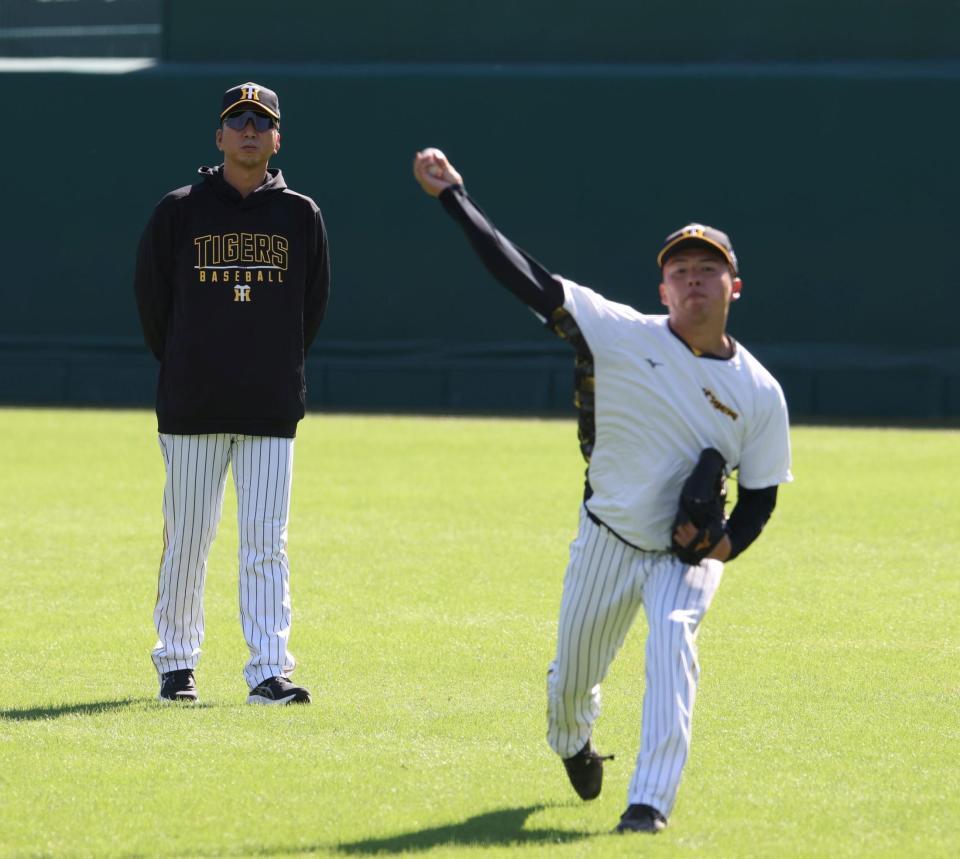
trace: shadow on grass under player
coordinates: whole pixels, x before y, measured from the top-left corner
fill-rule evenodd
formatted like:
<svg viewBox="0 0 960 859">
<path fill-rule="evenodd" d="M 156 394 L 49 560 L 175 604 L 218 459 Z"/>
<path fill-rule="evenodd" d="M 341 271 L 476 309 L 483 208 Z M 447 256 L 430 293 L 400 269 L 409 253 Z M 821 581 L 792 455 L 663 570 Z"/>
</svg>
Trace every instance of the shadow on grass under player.
<svg viewBox="0 0 960 859">
<path fill-rule="evenodd" d="M 545 843 L 568 843 L 592 837 L 595 833 L 550 829 L 524 829 L 524 825 L 530 815 L 548 806 L 537 805 L 493 811 L 472 817 L 462 822 L 388 837 L 341 844 L 336 847 L 339 852 L 353 854 L 401 853 L 408 851 L 425 851 L 438 847 L 500 846 Z"/>
<path fill-rule="evenodd" d="M 34 721 L 74 715 L 86 715 L 93 716 L 134 706 L 143 706 L 143 699 L 129 698 L 116 700 L 46 706 L 41 706 L 18 709 L 0 710 L 0 721 Z"/>
</svg>

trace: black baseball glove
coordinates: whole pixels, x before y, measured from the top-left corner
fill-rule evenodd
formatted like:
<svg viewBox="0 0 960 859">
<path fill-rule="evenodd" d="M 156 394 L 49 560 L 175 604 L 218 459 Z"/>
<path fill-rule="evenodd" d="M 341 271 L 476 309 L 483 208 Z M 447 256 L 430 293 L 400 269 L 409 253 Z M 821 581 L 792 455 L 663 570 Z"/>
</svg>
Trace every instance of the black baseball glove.
<svg viewBox="0 0 960 859">
<path fill-rule="evenodd" d="M 716 546 L 725 534 L 725 517 L 724 513 L 726 497 L 724 458 L 716 449 L 706 448 L 702 452 L 697 463 L 683 485 L 679 501 L 679 506 L 671 530 L 671 550 L 685 564 L 698 565 Z M 698 529 L 696 536 L 685 546 L 676 541 L 675 533 L 678 527 L 689 522 Z"/>
</svg>

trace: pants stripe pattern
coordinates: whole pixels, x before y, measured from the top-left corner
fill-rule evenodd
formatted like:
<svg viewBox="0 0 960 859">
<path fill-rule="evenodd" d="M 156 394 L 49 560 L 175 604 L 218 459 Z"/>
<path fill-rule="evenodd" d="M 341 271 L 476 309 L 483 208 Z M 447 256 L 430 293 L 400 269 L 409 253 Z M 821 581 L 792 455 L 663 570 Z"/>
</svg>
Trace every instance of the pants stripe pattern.
<svg viewBox="0 0 960 859">
<path fill-rule="evenodd" d="M 696 632 L 720 582 L 724 564 L 711 560 L 689 568 L 667 552 L 643 552 L 629 546 L 581 512 L 579 533 L 571 546 L 560 611 L 556 656 L 548 671 L 548 744 L 564 759 L 579 751 L 591 736 L 601 705 L 600 687 L 642 604 L 649 626 L 646 650 L 646 675 L 640 749 L 628 793 L 628 802 L 649 804 L 667 816 L 671 813 L 689 750 L 692 714 L 699 674 L 696 652 Z"/>
<path fill-rule="evenodd" d="M 250 688 L 272 676 L 291 673 L 296 663 L 287 646 L 291 623 L 289 565 L 286 552 L 293 458 L 293 439 L 225 434 L 187 435 L 160 434 L 159 441 L 166 471 L 163 506 L 164 542 L 154 619 L 159 639 L 151 655 L 159 673 L 197 667 L 204 635 L 203 598 L 208 556 L 220 519 L 228 469 L 231 465 L 238 498 L 239 562 L 239 604 L 241 625 L 250 656 L 243 673 Z"/>
</svg>

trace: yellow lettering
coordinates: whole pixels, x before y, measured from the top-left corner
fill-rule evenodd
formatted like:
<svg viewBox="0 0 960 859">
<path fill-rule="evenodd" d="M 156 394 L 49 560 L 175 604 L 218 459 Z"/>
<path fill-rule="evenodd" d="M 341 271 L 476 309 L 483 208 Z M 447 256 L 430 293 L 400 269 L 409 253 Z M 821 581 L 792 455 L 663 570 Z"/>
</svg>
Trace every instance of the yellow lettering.
<svg viewBox="0 0 960 859">
<path fill-rule="evenodd" d="M 274 265 L 283 270 L 287 270 L 288 252 L 288 242 L 284 236 L 276 235 L 271 236 L 272 246 L 271 260 Z"/>
<path fill-rule="evenodd" d="M 263 272 L 262 270 L 258 270 L 257 273 L 257 281 L 258 283 L 262 283 L 264 279 Z"/>
<path fill-rule="evenodd" d="M 255 257 L 254 261 L 259 264 L 270 264 L 270 254 L 271 236 L 264 234 L 255 234 Z"/>
<path fill-rule="evenodd" d="M 239 253 L 239 236 L 235 232 L 222 236 L 223 246 L 223 263 L 230 263 L 238 261 Z"/>
<path fill-rule="evenodd" d="M 193 241 L 196 251 L 196 264 L 199 269 L 235 263 L 249 263 L 261 265 L 271 265 L 276 269 L 287 270 L 289 259 L 289 243 L 285 236 L 246 232 L 217 235 L 210 234 L 195 237 Z"/>
<path fill-rule="evenodd" d="M 207 273 L 205 269 L 200 269 L 199 274 L 199 282 L 203 284 L 206 280 L 206 275 Z"/>
<path fill-rule="evenodd" d="M 723 414 L 729 416 L 732 420 L 736 421 L 739 417 L 738 413 L 719 400 L 716 396 L 710 389 L 703 387 L 702 391 L 714 408 Z"/>
<path fill-rule="evenodd" d="M 218 271 L 214 270 L 210 272 L 210 279 L 211 283 L 217 283 L 218 281 Z"/>
<path fill-rule="evenodd" d="M 254 262 L 254 234 L 248 233 L 240 233 L 240 261 L 245 262 Z"/>
<path fill-rule="evenodd" d="M 194 244 L 197 249 L 197 267 L 203 269 L 206 264 L 206 256 L 212 237 L 209 235 L 196 237 L 194 240 Z"/>
<path fill-rule="evenodd" d="M 246 269 L 245 274 L 245 281 L 248 283 L 252 282 L 252 272 Z"/>
</svg>

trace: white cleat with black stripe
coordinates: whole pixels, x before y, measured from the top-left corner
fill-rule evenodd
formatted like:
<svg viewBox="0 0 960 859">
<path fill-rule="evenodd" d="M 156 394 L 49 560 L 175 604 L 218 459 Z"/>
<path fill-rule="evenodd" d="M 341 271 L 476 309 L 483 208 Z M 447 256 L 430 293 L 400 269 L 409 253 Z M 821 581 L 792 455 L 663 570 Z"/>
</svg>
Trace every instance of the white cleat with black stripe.
<svg viewBox="0 0 960 859">
<path fill-rule="evenodd" d="M 268 705 L 284 705 L 298 703 L 310 703 L 311 698 L 308 690 L 294 684 L 285 676 L 280 675 L 267 679 L 251 690 L 247 700 L 247 704 Z"/>
</svg>

